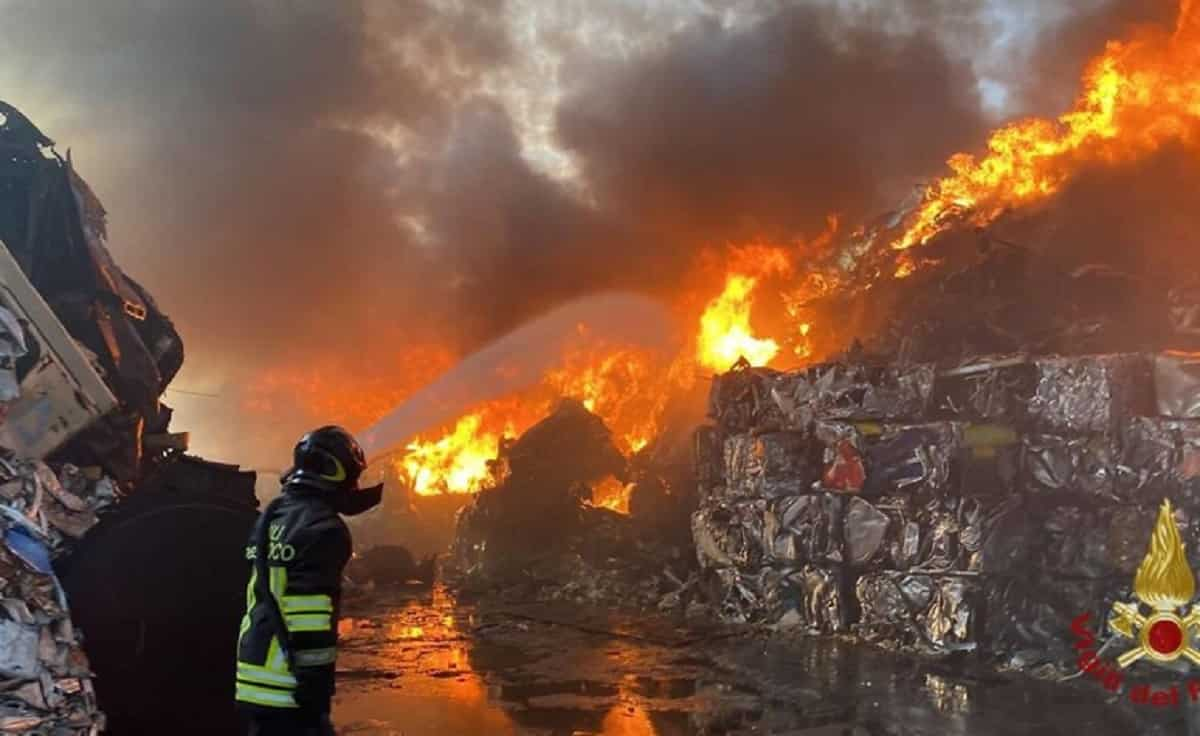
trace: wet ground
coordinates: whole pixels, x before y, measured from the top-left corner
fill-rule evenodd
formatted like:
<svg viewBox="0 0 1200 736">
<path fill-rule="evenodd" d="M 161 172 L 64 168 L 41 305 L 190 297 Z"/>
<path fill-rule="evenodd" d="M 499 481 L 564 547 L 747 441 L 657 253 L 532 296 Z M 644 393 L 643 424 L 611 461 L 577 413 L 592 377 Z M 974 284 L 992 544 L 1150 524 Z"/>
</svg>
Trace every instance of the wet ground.
<svg viewBox="0 0 1200 736">
<path fill-rule="evenodd" d="M 612 614 L 593 609 L 456 601 L 444 590 L 374 594 L 369 605 L 348 605 L 335 710 L 339 733 L 478 736 L 525 734 L 545 736 L 687 736 L 705 734 L 779 734 L 789 736 L 978 735 L 1183 734 L 1182 715 L 1161 714 L 1168 724 L 1155 728 L 1137 722 L 1127 709 L 1106 704 L 1105 691 L 1093 683 L 1065 686 L 998 674 L 964 663 L 948 663 L 902 657 L 848 642 L 812 637 L 782 637 L 729 629 L 684 627 L 667 620 Z"/>
</svg>

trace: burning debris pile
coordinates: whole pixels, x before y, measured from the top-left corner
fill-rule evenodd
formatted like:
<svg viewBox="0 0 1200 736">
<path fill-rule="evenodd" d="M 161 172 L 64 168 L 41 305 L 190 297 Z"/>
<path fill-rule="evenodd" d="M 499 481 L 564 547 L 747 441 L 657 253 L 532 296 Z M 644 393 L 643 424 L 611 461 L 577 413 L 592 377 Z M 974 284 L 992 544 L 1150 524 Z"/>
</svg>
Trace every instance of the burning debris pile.
<svg viewBox="0 0 1200 736">
<path fill-rule="evenodd" d="M 603 421 L 576 401 L 565 398 L 551 414 L 514 441 L 506 442 L 491 465 L 492 481 L 460 512 L 452 553 L 454 570 L 466 587 L 503 590 L 509 596 L 583 602 L 610 601 L 636 607 L 684 606 L 687 591 L 695 586 L 685 581 L 691 569 L 685 525 L 676 525 L 682 533 L 671 534 L 671 512 L 680 508 L 686 516 L 687 500 L 671 494 L 671 474 L 652 462 L 628 464 Z M 621 507 L 633 507 L 634 514 L 622 513 Z"/>
<path fill-rule="evenodd" d="M 1014 355 L 946 369 L 929 364 L 830 363 L 788 373 L 740 365 L 715 381 L 710 399 L 714 424 L 697 432 L 697 450 L 702 508 L 692 516 L 697 553 L 727 620 L 791 624 L 822 633 L 855 631 L 873 642 L 932 653 L 981 649 L 1022 668 L 1074 659 L 1065 631 L 1081 613 L 1103 623 L 1114 601 L 1129 599 L 1134 576 L 1144 556 L 1161 499 L 1173 501 L 1192 563 L 1200 562 L 1200 410 L 1200 358 L 1170 353 L 1031 358 Z"/>
</svg>

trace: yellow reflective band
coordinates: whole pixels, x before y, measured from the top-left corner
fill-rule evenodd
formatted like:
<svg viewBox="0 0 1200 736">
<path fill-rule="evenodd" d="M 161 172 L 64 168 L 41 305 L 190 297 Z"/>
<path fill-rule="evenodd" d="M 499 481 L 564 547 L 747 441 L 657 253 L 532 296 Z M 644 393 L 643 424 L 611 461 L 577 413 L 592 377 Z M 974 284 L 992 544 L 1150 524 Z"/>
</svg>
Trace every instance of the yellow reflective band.
<svg viewBox="0 0 1200 736">
<path fill-rule="evenodd" d="M 285 567 L 279 566 L 271 566 L 269 570 L 270 575 L 269 586 L 273 594 L 279 599 L 283 598 L 286 588 L 287 571 Z"/>
<path fill-rule="evenodd" d="M 334 462 L 334 472 L 331 474 L 319 474 L 319 478 L 335 482 L 340 482 L 346 480 L 347 476 L 347 472 L 343 464 L 336 457 L 329 453 L 324 451 L 319 451 L 324 455 Z"/>
<path fill-rule="evenodd" d="M 299 650 L 295 652 L 295 662 L 297 666 L 316 666 L 332 664 L 336 661 L 336 648 L 330 648 L 303 650 Z"/>
<path fill-rule="evenodd" d="M 264 667 L 238 661 L 237 674 L 239 679 L 244 679 L 254 683 L 279 687 L 294 688 L 298 682 L 291 674 L 275 672 Z"/>
<path fill-rule="evenodd" d="M 269 707 L 292 708 L 298 707 L 290 693 L 256 686 L 248 683 L 238 682 L 236 686 L 235 696 L 238 701 L 250 703 Z"/>
<path fill-rule="evenodd" d="M 331 628 L 331 616 L 328 614 L 304 614 L 302 615 L 296 615 L 286 616 L 285 621 L 290 632 L 319 631 L 329 631 Z"/>
<path fill-rule="evenodd" d="M 239 632 L 238 645 L 240 650 L 240 647 L 242 638 L 249 629 L 251 625 L 251 614 L 256 604 L 255 587 L 257 575 L 256 571 L 252 570 L 246 593 L 246 611 L 241 622 Z"/>
<path fill-rule="evenodd" d="M 269 644 L 268 653 L 266 664 L 268 669 L 279 672 L 285 672 L 289 671 L 288 664 L 283 649 L 280 644 L 278 636 L 273 635 Z"/>
<path fill-rule="evenodd" d="M 283 596 L 281 603 L 281 608 L 286 613 L 296 613 L 301 612 L 310 613 L 332 613 L 333 609 L 332 598 L 327 595 L 309 595 L 305 596 Z"/>
</svg>

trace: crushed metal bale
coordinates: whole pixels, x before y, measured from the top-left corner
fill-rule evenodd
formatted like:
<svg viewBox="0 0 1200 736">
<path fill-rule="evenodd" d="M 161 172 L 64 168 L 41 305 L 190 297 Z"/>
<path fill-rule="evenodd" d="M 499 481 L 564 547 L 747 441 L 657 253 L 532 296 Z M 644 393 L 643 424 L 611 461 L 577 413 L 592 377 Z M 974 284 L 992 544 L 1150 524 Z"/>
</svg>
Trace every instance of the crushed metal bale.
<svg viewBox="0 0 1200 736">
<path fill-rule="evenodd" d="M 1069 622 L 1086 611 L 1103 627 L 1109 605 L 1127 591 L 1144 556 L 1161 500 L 1171 499 L 1191 563 L 1200 562 L 1200 383 L 1200 359 L 1188 353 L 1067 356 L 995 355 L 938 369 L 926 364 L 859 365 L 852 354 L 845 361 L 787 373 L 740 364 L 712 383 L 709 424 L 696 431 L 694 447 L 701 503 L 691 518 L 696 555 L 714 591 L 716 612 L 727 621 L 769 624 L 825 633 L 849 631 L 885 647 L 938 655 L 971 649 L 1023 670 L 1049 665 L 1070 673 L 1075 655 L 1068 642 Z"/>
</svg>

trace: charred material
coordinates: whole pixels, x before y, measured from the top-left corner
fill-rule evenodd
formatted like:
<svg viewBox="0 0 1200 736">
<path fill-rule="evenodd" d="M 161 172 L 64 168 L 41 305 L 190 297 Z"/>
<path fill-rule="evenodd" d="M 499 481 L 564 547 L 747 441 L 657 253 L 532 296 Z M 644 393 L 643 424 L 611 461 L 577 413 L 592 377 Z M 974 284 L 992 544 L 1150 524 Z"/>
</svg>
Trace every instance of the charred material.
<svg viewBox="0 0 1200 736">
<path fill-rule="evenodd" d="M 679 533 L 663 533 L 661 506 L 646 503 L 651 492 L 666 493 L 665 488 L 649 489 L 649 483 L 662 483 L 662 475 L 671 475 L 646 460 L 637 472 L 642 490 L 630 506 L 649 505 L 642 519 L 591 504 L 592 486 L 607 477 L 626 478 L 630 471 L 604 423 L 575 400 L 564 400 L 555 411 L 516 440 L 503 445 L 493 465 L 494 483 L 480 491 L 459 514 L 452 552 L 452 578 L 469 589 L 501 589 L 507 596 L 592 602 L 606 600 L 639 607 L 686 606 L 689 595 L 700 592 L 688 577 L 692 567 L 681 550 L 691 544 L 684 525 Z"/>
<path fill-rule="evenodd" d="M 143 436 L 164 432 L 171 413 L 158 400 L 183 363 L 183 345 L 177 331 L 143 287 L 118 268 L 107 248 L 106 212 L 90 188 L 75 171 L 70 160 L 55 153 L 52 141 L 16 109 L 0 100 L 0 236 L 26 276 L 70 334 L 93 355 L 102 377 L 121 402 L 121 409 L 76 438 L 59 453 L 82 465 L 98 465 L 123 484 L 131 484 L 140 477 L 143 463 L 154 458 L 143 446 Z"/>
<path fill-rule="evenodd" d="M 434 581 L 436 556 L 430 555 L 418 562 L 407 548 L 401 545 L 380 545 L 367 550 L 360 555 L 356 554 L 346 567 L 345 575 L 348 580 L 359 585 L 417 585 L 430 588 Z"/>
</svg>

